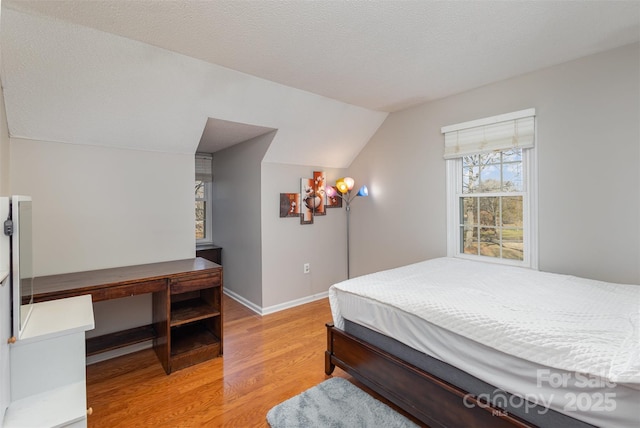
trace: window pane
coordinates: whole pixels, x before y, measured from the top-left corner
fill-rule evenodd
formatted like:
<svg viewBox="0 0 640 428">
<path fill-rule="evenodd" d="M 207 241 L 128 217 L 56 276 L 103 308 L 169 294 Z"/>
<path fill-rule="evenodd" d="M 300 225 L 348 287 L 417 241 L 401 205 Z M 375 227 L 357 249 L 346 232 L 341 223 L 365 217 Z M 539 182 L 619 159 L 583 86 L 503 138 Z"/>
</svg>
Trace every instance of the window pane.
<svg viewBox="0 0 640 428">
<path fill-rule="evenodd" d="M 494 228 L 480 227 L 480 255 L 494 257 L 500 257 L 500 239 L 498 231 Z"/>
<path fill-rule="evenodd" d="M 479 167 L 470 166 L 463 168 L 463 178 L 462 182 L 463 188 L 462 193 L 471 193 L 476 192 L 478 187 L 479 181 Z"/>
<path fill-rule="evenodd" d="M 522 167 L 522 163 L 507 163 L 503 165 L 502 171 L 503 177 L 503 192 L 523 192 Z"/>
<path fill-rule="evenodd" d="M 461 253 L 469 254 L 478 255 L 478 245 L 477 234 L 478 228 L 469 226 L 461 226 Z"/>
<path fill-rule="evenodd" d="M 460 217 L 465 225 L 475 225 L 478 223 L 477 206 L 477 198 L 467 197 L 461 199 L 461 212 Z"/>
<path fill-rule="evenodd" d="M 487 165 L 482 167 L 480 171 L 480 179 L 479 192 L 493 192 L 500 191 L 501 187 L 500 170 L 500 165 Z"/>
<path fill-rule="evenodd" d="M 471 155 L 469 156 L 465 156 L 461 159 L 463 159 L 463 168 L 469 167 L 476 166 L 479 164 L 479 155 Z"/>
<path fill-rule="evenodd" d="M 523 230 L 521 229 L 502 229 L 502 257 L 506 259 L 519 260 L 523 260 L 523 247 L 524 249 Z"/>
<path fill-rule="evenodd" d="M 200 181 L 196 180 L 195 183 L 195 198 L 198 199 L 202 199 L 204 198 L 204 194 L 205 186 L 203 181 Z"/>
<path fill-rule="evenodd" d="M 205 228 L 205 215 L 206 201 L 195 201 L 195 206 L 196 228 L 196 239 L 203 239 L 206 237 Z"/>
<path fill-rule="evenodd" d="M 196 229 L 195 227 L 196 235 L 196 239 L 204 239 L 205 237 L 205 226 L 203 221 L 196 221 Z"/>
<path fill-rule="evenodd" d="M 481 165 L 499 164 L 501 161 L 501 156 L 500 152 L 490 152 L 492 153 L 487 153 L 479 155 L 480 156 L 479 161 Z"/>
<path fill-rule="evenodd" d="M 505 162 L 521 162 L 522 160 L 522 149 L 509 149 L 511 150 L 506 150 L 502 152 L 502 161 Z"/>
<path fill-rule="evenodd" d="M 499 226 L 500 202 L 500 197 L 480 197 L 479 202 L 480 206 L 479 221 L 481 225 L 492 226 Z"/>
<path fill-rule="evenodd" d="M 514 196 L 512 197 L 502 197 L 502 226 L 511 227 L 523 227 L 523 198 L 520 196 Z"/>
</svg>

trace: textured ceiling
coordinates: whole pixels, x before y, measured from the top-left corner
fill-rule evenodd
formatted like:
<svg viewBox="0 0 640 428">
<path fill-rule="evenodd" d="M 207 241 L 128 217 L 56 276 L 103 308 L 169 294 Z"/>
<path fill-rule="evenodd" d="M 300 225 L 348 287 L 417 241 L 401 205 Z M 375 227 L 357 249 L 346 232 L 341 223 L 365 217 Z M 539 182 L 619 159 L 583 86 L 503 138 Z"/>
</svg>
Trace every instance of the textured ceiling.
<svg viewBox="0 0 640 428">
<path fill-rule="evenodd" d="M 47 15 L 143 42 L 289 86 L 373 110 L 392 111 L 426 101 L 435 99 L 636 41 L 640 39 L 640 1 L 388 1 L 248 1 L 226 0 L 204 1 L 63 1 L 4 0 L 11 8 Z"/>
<path fill-rule="evenodd" d="M 277 132 L 264 161 L 346 168 L 391 112 L 640 40 L 640 1 L 392 1 L 283 1 L 43 0 L 2 0 L 2 81 L 10 133 L 14 137 L 184 153 L 217 150 L 276 128 Z"/>
</svg>

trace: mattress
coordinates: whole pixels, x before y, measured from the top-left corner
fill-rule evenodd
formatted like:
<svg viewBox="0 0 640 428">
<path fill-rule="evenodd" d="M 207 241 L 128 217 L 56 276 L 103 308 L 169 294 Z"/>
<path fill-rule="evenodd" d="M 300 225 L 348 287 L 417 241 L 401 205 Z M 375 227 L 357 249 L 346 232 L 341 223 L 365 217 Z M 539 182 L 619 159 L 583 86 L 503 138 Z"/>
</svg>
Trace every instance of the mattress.
<svg viewBox="0 0 640 428">
<path fill-rule="evenodd" d="M 452 258 L 440 258 L 353 279 L 332 286 L 329 294 L 335 326 L 342 328 L 346 319 L 393 338 L 410 347 L 454 366 L 487 383 L 531 402 L 597 426 L 636 427 L 640 422 L 640 365 L 638 361 L 638 321 L 640 286 L 613 284 L 579 278 Z"/>
</svg>

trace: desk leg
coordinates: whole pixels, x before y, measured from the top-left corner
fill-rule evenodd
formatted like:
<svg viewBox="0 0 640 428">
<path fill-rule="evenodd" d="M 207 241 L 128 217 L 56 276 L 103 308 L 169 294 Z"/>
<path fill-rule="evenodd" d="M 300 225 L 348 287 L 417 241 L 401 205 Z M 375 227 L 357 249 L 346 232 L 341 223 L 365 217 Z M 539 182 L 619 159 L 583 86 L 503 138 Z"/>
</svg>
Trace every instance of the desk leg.
<svg viewBox="0 0 640 428">
<path fill-rule="evenodd" d="M 170 331 L 169 318 L 170 310 L 169 287 L 162 291 L 153 293 L 153 322 L 156 333 L 156 337 L 153 344 L 154 349 L 167 374 L 171 373 L 170 366 L 170 344 L 169 337 Z"/>
</svg>

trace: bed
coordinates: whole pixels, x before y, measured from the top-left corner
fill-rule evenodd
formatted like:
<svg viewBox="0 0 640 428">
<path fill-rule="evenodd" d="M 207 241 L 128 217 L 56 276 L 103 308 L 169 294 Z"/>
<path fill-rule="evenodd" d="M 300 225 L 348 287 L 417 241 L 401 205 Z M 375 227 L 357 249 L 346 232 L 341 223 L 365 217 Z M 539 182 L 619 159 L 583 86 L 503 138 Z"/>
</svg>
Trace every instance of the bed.
<svg viewBox="0 0 640 428">
<path fill-rule="evenodd" d="M 325 356 L 325 372 L 330 375 L 336 365 L 431 427 L 497 427 L 502 426 L 583 427 L 594 426 L 630 428 L 640 426 L 640 355 L 639 344 L 640 286 L 609 283 L 570 276 L 454 258 L 439 258 L 348 280 L 334 285 L 328 290 L 334 323 L 327 324 L 327 350 Z"/>
</svg>

